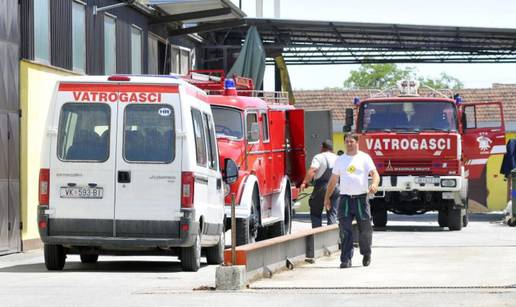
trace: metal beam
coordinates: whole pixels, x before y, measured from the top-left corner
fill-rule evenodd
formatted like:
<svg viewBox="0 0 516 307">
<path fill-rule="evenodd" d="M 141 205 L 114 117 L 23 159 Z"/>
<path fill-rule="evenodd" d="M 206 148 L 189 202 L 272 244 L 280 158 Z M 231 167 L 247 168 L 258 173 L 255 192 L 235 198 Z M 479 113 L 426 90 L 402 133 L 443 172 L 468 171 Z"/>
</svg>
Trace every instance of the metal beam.
<svg viewBox="0 0 516 307">
<path fill-rule="evenodd" d="M 231 13 L 231 8 L 225 7 L 226 8 L 221 8 L 209 10 L 198 11 L 178 14 L 157 17 L 152 19 L 148 24 L 153 25 L 180 21 L 196 19 L 226 15 Z"/>
<path fill-rule="evenodd" d="M 234 19 L 234 20 L 222 22 L 204 23 L 198 26 L 180 29 L 169 31 L 169 37 L 189 34 L 194 33 L 199 33 L 215 31 L 222 30 L 230 28 L 245 26 L 247 21 L 240 19 Z"/>
</svg>

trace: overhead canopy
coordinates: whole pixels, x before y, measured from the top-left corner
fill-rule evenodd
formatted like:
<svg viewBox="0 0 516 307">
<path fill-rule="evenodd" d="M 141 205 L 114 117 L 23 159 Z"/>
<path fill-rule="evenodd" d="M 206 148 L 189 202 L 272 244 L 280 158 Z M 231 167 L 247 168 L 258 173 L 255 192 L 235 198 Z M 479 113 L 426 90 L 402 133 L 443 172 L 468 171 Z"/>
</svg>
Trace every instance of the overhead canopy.
<svg viewBox="0 0 516 307">
<path fill-rule="evenodd" d="M 213 31 L 204 37 L 209 43 L 201 46 L 213 53 L 214 49 L 238 50 L 245 37 L 248 27 L 255 25 L 261 37 L 268 56 L 267 63 L 272 64 L 274 55 L 282 52 L 287 64 L 345 64 L 368 63 L 516 63 L 516 29 L 462 27 L 361 23 L 270 19 L 244 19 L 245 26 L 236 28 Z"/>
<path fill-rule="evenodd" d="M 185 23 L 199 23 L 226 20 L 240 19 L 246 16 L 244 13 L 229 0 L 147 0 L 146 3 L 158 8 L 167 15 L 155 19 L 150 23 L 160 23 L 175 22 L 179 21 Z"/>
</svg>

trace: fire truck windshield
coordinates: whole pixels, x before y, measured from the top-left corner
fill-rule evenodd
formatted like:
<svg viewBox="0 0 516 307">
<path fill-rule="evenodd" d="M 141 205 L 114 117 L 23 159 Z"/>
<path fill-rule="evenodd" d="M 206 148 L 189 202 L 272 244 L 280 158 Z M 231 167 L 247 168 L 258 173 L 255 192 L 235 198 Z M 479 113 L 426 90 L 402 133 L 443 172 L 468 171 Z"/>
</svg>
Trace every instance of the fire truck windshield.
<svg viewBox="0 0 516 307">
<path fill-rule="evenodd" d="M 240 139 L 243 137 L 242 112 L 238 110 L 224 107 L 212 106 L 212 111 L 214 118 L 215 125 L 217 137 L 227 137 L 231 138 Z"/>
<path fill-rule="evenodd" d="M 368 131 L 407 131 L 411 132 L 430 131 L 457 131 L 457 116 L 455 107 L 451 102 L 428 101 L 422 101 L 412 102 L 408 101 L 400 102 L 387 101 L 383 102 L 365 102 L 361 105 L 360 109 L 358 125 L 359 131 L 365 132 Z"/>
</svg>

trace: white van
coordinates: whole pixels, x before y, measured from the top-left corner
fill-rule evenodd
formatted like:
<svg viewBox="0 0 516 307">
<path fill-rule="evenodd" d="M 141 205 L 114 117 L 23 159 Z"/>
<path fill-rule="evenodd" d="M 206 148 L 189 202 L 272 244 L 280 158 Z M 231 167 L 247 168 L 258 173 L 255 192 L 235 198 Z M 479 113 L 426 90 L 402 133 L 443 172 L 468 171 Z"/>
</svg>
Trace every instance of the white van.
<svg viewBox="0 0 516 307">
<path fill-rule="evenodd" d="M 182 268 L 188 271 L 198 271 L 202 246 L 208 263 L 217 264 L 223 261 L 224 239 L 224 191 L 211 108 L 205 101 L 205 93 L 197 88 L 173 77 L 120 76 L 84 76 L 64 79 L 58 82 L 51 106 L 44 152 L 49 152 L 42 160 L 39 182 L 38 228 L 44 245 L 45 264 L 48 270 L 63 270 L 66 254 L 80 254 L 82 263 L 96 263 L 99 254 L 132 255 L 176 255 L 180 257 Z M 229 179 L 228 184 L 236 178 L 237 171 L 233 161 L 226 160 Z"/>
</svg>

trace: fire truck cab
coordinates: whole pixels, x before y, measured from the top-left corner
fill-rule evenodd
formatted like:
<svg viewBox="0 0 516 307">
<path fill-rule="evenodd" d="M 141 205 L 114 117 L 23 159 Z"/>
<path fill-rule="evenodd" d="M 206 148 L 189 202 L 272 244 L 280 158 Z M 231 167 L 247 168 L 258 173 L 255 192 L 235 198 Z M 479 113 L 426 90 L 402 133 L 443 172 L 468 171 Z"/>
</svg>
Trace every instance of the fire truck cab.
<svg viewBox="0 0 516 307">
<path fill-rule="evenodd" d="M 276 97 L 268 102 L 264 96 L 256 97 L 267 93 L 254 91 L 252 80 L 247 78 L 225 79 L 224 71 L 192 71 L 184 79 L 209 93 L 207 100 L 211 106 L 215 123 L 220 159 L 231 158 L 239 167 L 239 179 L 230 187 L 226 186 L 225 202 L 228 229 L 230 224 L 231 194 L 235 196 L 236 211 L 237 245 L 249 244 L 255 241 L 290 233 L 291 229 L 293 203 L 297 198 L 299 186 L 305 175 L 304 120 L 304 110 L 296 109 L 285 101 Z"/>
<path fill-rule="evenodd" d="M 399 214 L 420 214 L 430 211 L 438 211 L 438 222 L 441 227 L 447 227 L 451 230 L 458 230 L 467 225 L 468 189 L 472 180 L 476 180 L 480 177 L 490 155 L 505 152 L 505 137 L 502 108 L 500 102 L 488 103 L 462 103 L 462 98 L 458 95 L 453 99 L 435 91 L 430 91 L 428 97 L 418 96 L 418 81 L 403 81 L 398 84 L 399 96 L 384 95 L 363 100 L 355 99 L 357 117 L 356 132 L 360 134 L 360 150 L 367 152 L 373 159 L 381 177 L 379 192 L 370 200 L 374 226 L 385 227 L 387 223 L 387 211 Z M 351 131 L 355 109 L 347 109 L 345 131 Z"/>
</svg>

